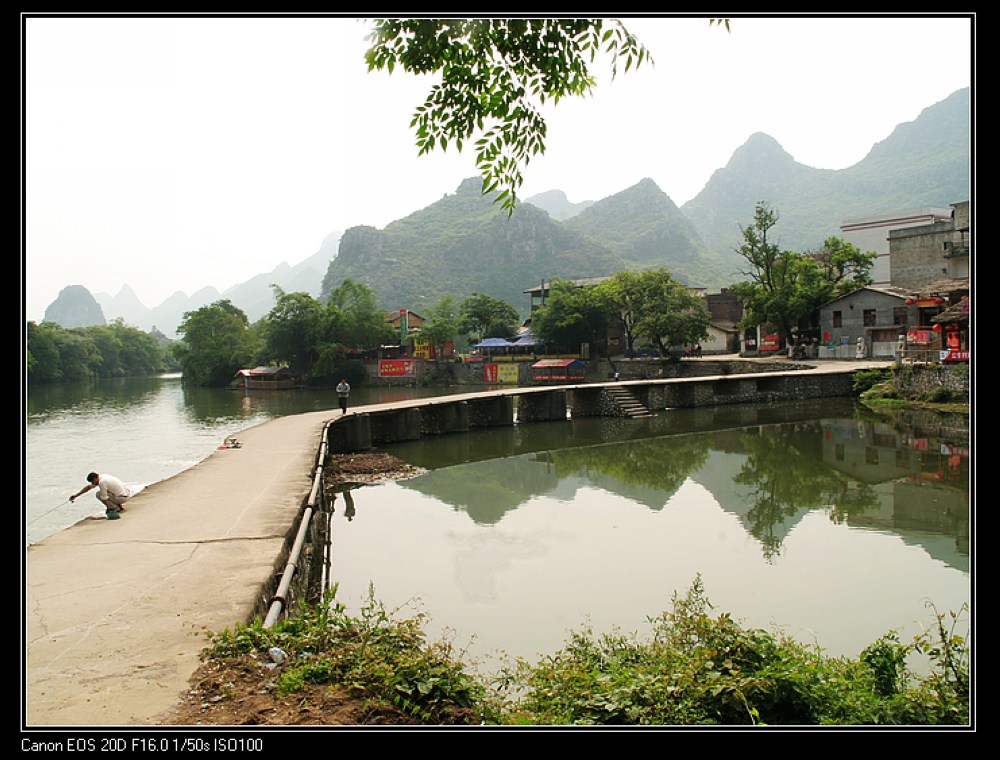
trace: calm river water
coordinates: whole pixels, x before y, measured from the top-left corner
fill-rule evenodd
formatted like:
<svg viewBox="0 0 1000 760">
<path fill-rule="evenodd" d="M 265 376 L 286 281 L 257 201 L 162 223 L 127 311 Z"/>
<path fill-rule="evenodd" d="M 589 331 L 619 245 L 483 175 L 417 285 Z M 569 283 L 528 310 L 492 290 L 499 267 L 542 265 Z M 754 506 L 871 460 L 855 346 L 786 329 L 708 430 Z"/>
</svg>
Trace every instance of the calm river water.
<svg viewBox="0 0 1000 760">
<path fill-rule="evenodd" d="M 752 627 L 779 628 L 832 654 L 853 656 L 890 629 L 909 635 L 933 622 L 933 609 L 957 612 L 972 601 L 969 535 L 969 439 L 967 422 L 929 416 L 882 418 L 841 399 L 816 402 L 660 412 L 650 420 L 584 419 L 484 430 L 391 446 L 388 450 L 428 471 L 418 478 L 355 490 L 335 500 L 331 577 L 341 601 L 356 610 L 372 588 L 386 607 L 430 614 L 429 634 L 448 636 L 471 656 L 491 659 L 497 651 L 528 657 L 558 650 L 571 630 L 645 632 L 647 618 L 669 610 L 673 594 L 683 595 L 698 576 L 712 605 Z M 334 392 L 274 392 L 248 396 L 232 391 L 184 388 L 176 377 L 94 383 L 84 387 L 32 389 L 28 396 L 25 444 L 24 543 L 36 542 L 96 511 L 89 498 L 63 504 L 91 469 L 114 473 L 137 487 L 169 477 L 209 456 L 224 437 L 277 416 L 337 407 Z M 413 389 L 357 390 L 352 405 L 414 397 Z"/>
</svg>

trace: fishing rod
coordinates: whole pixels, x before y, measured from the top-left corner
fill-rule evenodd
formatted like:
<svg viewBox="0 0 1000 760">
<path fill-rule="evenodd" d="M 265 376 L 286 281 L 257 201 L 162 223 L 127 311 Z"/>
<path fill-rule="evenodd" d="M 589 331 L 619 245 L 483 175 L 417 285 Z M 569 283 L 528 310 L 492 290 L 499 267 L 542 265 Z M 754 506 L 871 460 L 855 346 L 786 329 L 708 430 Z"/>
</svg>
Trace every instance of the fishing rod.
<svg viewBox="0 0 1000 760">
<path fill-rule="evenodd" d="M 30 525 L 43 517 L 69 503 L 72 503 L 73 499 L 66 499 L 65 501 L 49 510 L 39 515 L 28 523 Z"/>
</svg>

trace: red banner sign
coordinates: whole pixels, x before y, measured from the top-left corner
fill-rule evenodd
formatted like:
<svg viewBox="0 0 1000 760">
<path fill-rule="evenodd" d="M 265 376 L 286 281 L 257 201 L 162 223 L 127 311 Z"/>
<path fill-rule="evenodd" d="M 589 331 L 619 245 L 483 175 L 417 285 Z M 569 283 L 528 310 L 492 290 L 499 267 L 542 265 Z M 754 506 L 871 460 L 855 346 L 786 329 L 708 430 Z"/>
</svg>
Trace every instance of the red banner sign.
<svg viewBox="0 0 1000 760">
<path fill-rule="evenodd" d="M 384 359 L 379 361 L 379 377 L 413 377 L 416 373 L 414 359 Z"/>
<path fill-rule="evenodd" d="M 779 350 L 779 336 L 774 334 L 766 335 L 761 339 L 761 350 Z"/>
</svg>

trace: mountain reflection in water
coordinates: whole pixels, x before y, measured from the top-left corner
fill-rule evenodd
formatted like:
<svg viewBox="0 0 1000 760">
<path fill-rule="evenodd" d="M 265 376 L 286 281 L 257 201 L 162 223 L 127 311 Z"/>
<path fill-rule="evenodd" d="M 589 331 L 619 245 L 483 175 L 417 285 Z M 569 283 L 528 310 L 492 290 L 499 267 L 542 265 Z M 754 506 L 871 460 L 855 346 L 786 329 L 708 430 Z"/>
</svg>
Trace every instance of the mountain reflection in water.
<svg viewBox="0 0 1000 760">
<path fill-rule="evenodd" d="M 417 596 L 435 621 L 501 649 L 530 655 L 532 646 L 551 652 L 586 618 L 631 630 L 668 607 L 672 593 L 683 593 L 696 574 L 703 574 L 709 601 L 758 627 L 792 625 L 830 651 L 852 655 L 889 630 L 929 621 L 925 603 L 956 611 L 969 600 L 969 441 L 966 421 L 925 415 L 878 416 L 844 399 L 809 403 L 665 411 L 648 420 L 584 419 L 491 429 L 394 445 L 387 450 L 429 472 L 412 480 L 354 491 L 352 523 L 333 517 L 334 575 L 341 599 L 357 600 L 369 586 L 398 603 Z M 541 636 L 538 628 L 557 627 Z"/>
</svg>

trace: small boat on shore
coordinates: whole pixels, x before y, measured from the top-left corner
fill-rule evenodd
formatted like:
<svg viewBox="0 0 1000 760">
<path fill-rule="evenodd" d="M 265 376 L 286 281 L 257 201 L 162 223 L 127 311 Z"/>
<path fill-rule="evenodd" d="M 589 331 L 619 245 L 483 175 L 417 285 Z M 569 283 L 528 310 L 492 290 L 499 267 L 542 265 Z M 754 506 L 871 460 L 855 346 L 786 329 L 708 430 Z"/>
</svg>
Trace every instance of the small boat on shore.
<svg viewBox="0 0 1000 760">
<path fill-rule="evenodd" d="M 298 378 L 288 367 L 259 366 L 252 369 L 241 369 L 237 371 L 236 376 L 239 386 L 247 390 L 268 390 L 293 389 L 298 386 Z"/>
</svg>

